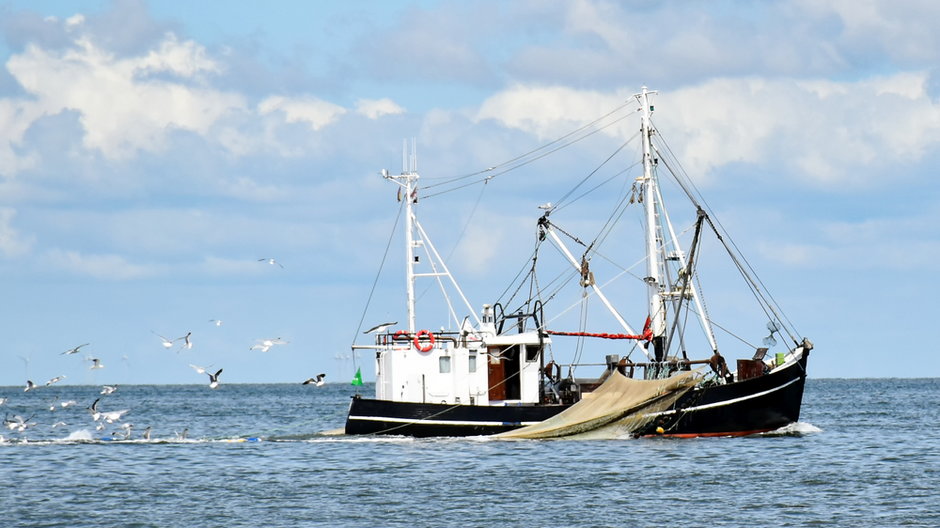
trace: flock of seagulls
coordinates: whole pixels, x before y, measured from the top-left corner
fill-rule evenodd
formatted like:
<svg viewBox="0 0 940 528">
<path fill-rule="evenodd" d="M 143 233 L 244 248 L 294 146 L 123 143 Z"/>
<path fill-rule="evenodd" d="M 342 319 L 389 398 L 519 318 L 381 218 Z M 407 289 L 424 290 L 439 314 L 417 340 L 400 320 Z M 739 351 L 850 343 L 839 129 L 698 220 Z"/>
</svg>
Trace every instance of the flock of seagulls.
<svg viewBox="0 0 940 528">
<path fill-rule="evenodd" d="M 134 425 L 121 421 L 130 411 L 129 409 L 105 410 L 100 407 L 105 405 L 105 399 L 118 391 L 118 385 L 102 385 L 98 391 L 99 395 L 86 409 L 91 418 L 95 431 L 102 431 L 111 425 L 118 428 L 110 434 L 115 439 L 130 439 Z M 21 434 L 39 425 L 35 413 L 29 414 L 6 413 L 2 424 L 6 429 L 16 434 Z M 177 338 L 169 338 L 151 330 L 160 340 L 161 347 L 167 350 L 174 349 L 177 353 L 194 348 L 191 330 Z M 214 390 L 220 387 L 220 379 L 223 369 L 219 368 L 213 372 L 209 370 L 212 366 L 204 367 L 193 364 L 188 364 L 198 374 L 207 376 L 209 389 Z M 264 353 L 269 352 L 272 348 L 289 344 L 289 341 L 277 337 L 260 339 L 248 349 L 252 351 L 259 350 Z M 55 412 L 77 406 L 76 400 L 60 400 L 60 396 L 56 395 L 43 406 L 49 412 Z M 67 378 L 64 374 L 50 378 L 43 386 L 28 379 L 22 391 L 27 393 L 56 384 Z M 301 385 L 324 386 L 326 374 L 321 373 L 301 381 Z M 65 356 L 77 355 L 85 352 L 85 347 L 90 347 L 92 343 L 82 343 L 58 353 Z M 106 367 L 100 358 L 85 354 L 84 360 L 90 363 L 88 370 L 99 370 Z M 379 333 L 398 323 L 390 322 L 375 326 L 365 333 Z M 52 429 L 58 429 L 69 425 L 65 420 L 48 420 L 47 425 Z M 285 267 L 274 258 L 264 258 L 258 260 L 272 266 Z M 149 441 L 153 429 L 149 426 L 141 432 L 140 437 Z M 8 406 L 10 396 L 0 396 L 0 407 Z M 177 439 L 185 439 L 188 433 L 188 428 L 175 434 Z M 211 319 L 207 321 L 218 328 L 224 323 L 221 319 Z M 28 367 L 30 359 L 20 356 Z M 6 440 L 0 434 L 0 444 Z"/>
</svg>

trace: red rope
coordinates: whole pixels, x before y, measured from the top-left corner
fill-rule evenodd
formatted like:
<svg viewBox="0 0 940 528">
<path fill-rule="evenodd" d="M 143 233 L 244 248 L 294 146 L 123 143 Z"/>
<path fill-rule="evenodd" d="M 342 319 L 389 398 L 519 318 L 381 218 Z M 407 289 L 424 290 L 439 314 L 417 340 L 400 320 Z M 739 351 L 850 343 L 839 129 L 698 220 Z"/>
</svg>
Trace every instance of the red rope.
<svg viewBox="0 0 940 528">
<path fill-rule="evenodd" d="M 547 334 L 566 336 L 591 337 L 610 339 L 622 339 L 645 340 L 650 341 L 652 338 L 652 331 L 650 327 L 650 319 L 647 318 L 644 328 L 643 334 L 638 335 L 628 334 L 599 333 L 581 332 L 569 332 L 546 330 Z"/>
</svg>

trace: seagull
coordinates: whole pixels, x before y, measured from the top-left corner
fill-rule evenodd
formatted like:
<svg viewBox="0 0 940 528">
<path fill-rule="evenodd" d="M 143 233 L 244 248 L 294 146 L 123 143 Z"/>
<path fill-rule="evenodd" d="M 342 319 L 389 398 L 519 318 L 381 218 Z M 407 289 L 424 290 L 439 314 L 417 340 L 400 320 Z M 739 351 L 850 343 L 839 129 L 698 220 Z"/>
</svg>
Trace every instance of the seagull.
<svg viewBox="0 0 940 528">
<path fill-rule="evenodd" d="M 133 430 L 133 424 L 125 423 L 127 424 L 122 424 L 121 428 L 123 429 L 123 433 L 115 431 L 116 432 L 112 432 L 112 438 L 118 435 L 122 435 L 122 439 L 126 440 L 130 439 L 132 428 Z"/>
<path fill-rule="evenodd" d="M 176 433 L 177 437 L 177 440 L 186 440 L 188 436 L 188 428 L 184 428 L 182 432 L 178 432 Z"/>
<path fill-rule="evenodd" d="M 173 341 L 163 336 L 152 331 L 150 331 L 162 339 L 162 346 L 167 349 L 173 347 Z"/>
<path fill-rule="evenodd" d="M 143 439 L 148 441 L 151 439 L 151 435 L 152 427 L 148 426 L 144 431 L 142 435 Z"/>
<path fill-rule="evenodd" d="M 210 389 L 214 389 L 218 388 L 219 384 L 218 377 L 222 373 L 223 369 L 219 369 L 215 374 L 206 373 L 209 377 L 210 381 L 209 386 Z"/>
<path fill-rule="evenodd" d="M 8 400 L 8 398 L 6 397 L 0 397 L 0 405 L 1 405 L 5 404 Z"/>
<path fill-rule="evenodd" d="M 52 424 L 51 428 L 54 429 L 61 426 L 65 426 L 69 425 L 65 422 L 63 421 L 59 421 L 53 424 Z"/>
<path fill-rule="evenodd" d="M 315 384 L 317 386 L 322 386 L 325 382 L 325 375 L 326 374 L 322 373 L 317 375 L 317 376 L 313 378 L 309 378 L 302 382 L 303 385 Z"/>
<path fill-rule="evenodd" d="M 15 415 L 11 418 L 9 417 L 5 418 L 4 423 L 10 431 L 23 432 L 30 427 L 37 424 L 34 422 L 30 422 L 32 416 L 24 419 L 21 415 Z"/>
<path fill-rule="evenodd" d="M 188 365 L 195 370 L 198 374 L 207 374 L 207 368 L 192 364 Z"/>
<path fill-rule="evenodd" d="M 281 345 L 290 343 L 279 338 L 275 338 L 273 339 L 258 339 L 258 343 L 249 348 L 249 350 L 254 350 L 258 349 L 263 352 L 267 352 L 275 345 Z"/>
<path fill-rule="evenodd" d="M 51 401 L 49 405 L 49 411 L 54 412 L 56 409 L 56 405 L 59 398 L 57 394 Z"/>
<path fill-rule="evenodd" d="M 210 319 L 209 322 L 213 323 L 216 327 L 222 326 L 223 322 L 222 320 L 212 319 Z"/>
<path fill-rule="evenodd" d="M 64 409 L 77 404 L 78 403 L 74 400 L 67 400 L 59 403 L 60 407 Z"/>
<path fill-rule="evenodd" d="M 284 266 L 278 262 L 273 258 L 262 258 L 257 260 L 260 262 L 264 262 L 265 260 L 268 264 L 273 265 L 277 265 L 281 267 L 283 270 Z"/>
<path fill-rule="evenodd" d="M 87 409 L 92 415 L 94 421 L 98 421 L 100 417 L 100 413 L 97 408 L 97 405 L 101 398 L 97 398 Z"/>
<path fill-rule="evenodd" d="M 120 420 L 123 415 L 130 411 L 126 410 L 120 410 L 117 411 L 100 412 L 100 418 L 106 422 L 110 424 Z"/>
<path fill-rule="evenodd" d="M 92 366 L 88 368 L 91 369 L 97 369 L 104 368 L 104 366 L 100 361 L 98 358 L 88 357 L 87 360 L 92 361 Z"/>
<path fill-rule="evenodd" d="M 85 343 L 65 351 L 60 354 L 65 355 L 69 355 L 73 354 L 78 353 L 81 348 L 85 346 L 89 345 L 89 343 Z"/>
<path fill-rule="evenodd" d="M 119 411 L 98 411 L 98 403 L 102 399 L 97 397 L 88 409 L 91 413 L 91 419 L 95 421 L 103 420 L 109 423 L 113 423 L 121 419 L 128 411 L 126 409 Z M 104 424 L 98 424 L 98 427 L 94 428 L 99 431 L 104 428 Z"/>
<path fill-rule="evenodd" d="M 100 393 L 102 395 L 107 395 L 111 394 L 117 390 L 117 386 L 112 386 L 104 385 L 101 390 Z"/>
<path fill-rule="evenodd" d="M 394 325 L 398 324 L 396 320 L 396 322 L 391 322 L 383 323 L 372 328 L 362 333 L 367 334 L 372 333 L 376 333 L 376 334 L 385 332 L 386 329 Z"/>
<path fill-rule="evenodd" d="M 180 348 L 177 352 L 183 348 L 191 349 L 193 345 L 190 339 L 192 332 L 188 332 L 186 335 L 181 337 L 174 340 L 175 341 L 183 340 L 184 342 L 180 347 Z"/>
<path fill-rule="evenodd" d="M 32 380 L 27 380 L 26 387 L 24 388 L 24 392 L 28 392 L 36 388 L 36 386 L 33 382 Z"/>
<path fill-rule="evenodd" d="M 60 381 L 66 377 L 65 375 L 61 375 L 53 378 L 49 380 L 44 384 L 47 386 L 49 386 Z"/>
</svg>

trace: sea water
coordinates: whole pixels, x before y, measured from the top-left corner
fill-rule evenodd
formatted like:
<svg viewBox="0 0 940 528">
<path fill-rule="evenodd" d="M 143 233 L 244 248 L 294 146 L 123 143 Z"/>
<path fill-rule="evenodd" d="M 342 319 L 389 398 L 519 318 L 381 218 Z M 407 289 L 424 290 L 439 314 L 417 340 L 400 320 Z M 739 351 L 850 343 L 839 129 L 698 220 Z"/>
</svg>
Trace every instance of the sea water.
<svg viewBox="0 0 940 528">
<path fill-rule="evenodd" d="M 738 438 L 691 439 L 501 440 L 486 438 L 427 439 L 323 436 L 319 432 L 342 427 L 353 387 L 342 385 L 224 385 L 213 391 L 204 386 L 122 386 L 113 394 L 101 397 L 98 386 L 51 386 L 24 393 L 21 387 L 0 388 L 0 396 L 9 398 L 0 411 L 36 424 L 22 432 L 0 429 L 0 527 L 293 527 L 314 526 L 395 527 L 816 526 L 940 526 L 940 379 L 817 380 L 809 379 L 806 386 L 801 422 L 775 434 Z M 98 411 L 129 410 L 120 420 L 98 431 L 86 407 L 99 397 Z M 72 399 L 77 405 L 49 412 L 53 403 Z M 151 426 L 151 440 L 140 439 L 145 427 Z M 121 424 L 134 424 L 127 440 Z"/>
</svg>

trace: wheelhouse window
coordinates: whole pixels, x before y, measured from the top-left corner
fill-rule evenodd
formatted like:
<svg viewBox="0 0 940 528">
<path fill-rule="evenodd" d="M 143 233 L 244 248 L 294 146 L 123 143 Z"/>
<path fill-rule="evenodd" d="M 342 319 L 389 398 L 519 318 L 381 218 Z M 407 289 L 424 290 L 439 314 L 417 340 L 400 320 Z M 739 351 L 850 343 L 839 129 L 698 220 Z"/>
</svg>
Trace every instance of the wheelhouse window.
<svg viewBox="0 0 940 528">
<path fill-rule="evenodd" d="M 451 372 L 451 356 L 441 356 L 439 359 L 439 372 L 443 374 Z"/>
<path fill-rule="evenodd" d="M 477 358 L 476 351 L 471 351 L 471 352 L 468 358 L 468 373 L 475 373 L 477 370 Z"/>
<path fill-rule="evenodd" d="M 525 347 L 525 358 L 527 362 L 533 362 L 539 360 L 539 355 L 541 351 L 541 348 L 537 346 L 527 345 Z"/>
</svg>

